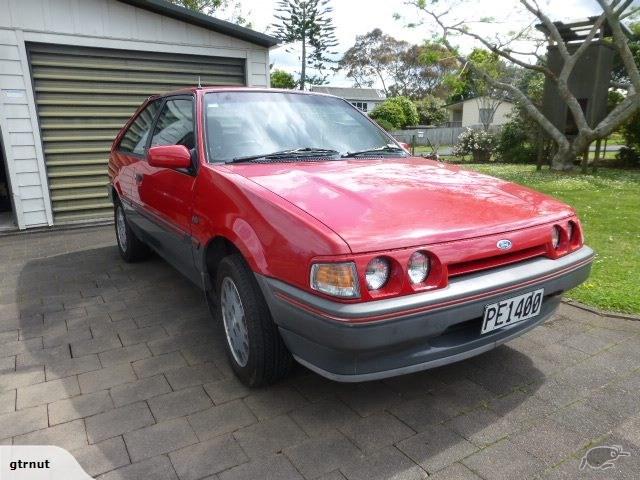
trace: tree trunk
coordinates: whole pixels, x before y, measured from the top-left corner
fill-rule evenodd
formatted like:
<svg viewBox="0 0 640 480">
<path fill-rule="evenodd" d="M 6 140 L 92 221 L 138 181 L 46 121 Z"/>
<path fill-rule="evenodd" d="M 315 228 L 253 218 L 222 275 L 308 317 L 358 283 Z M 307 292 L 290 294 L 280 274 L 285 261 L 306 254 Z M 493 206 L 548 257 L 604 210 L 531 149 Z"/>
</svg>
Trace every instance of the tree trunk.
<svg viewBox="0 0 640 480">
<path fill-rule="evenodd" d="M 595 152 L 593 163 L 593 172 L 595 173 L 597 170 L 597 166 L 600 160 L 601 150 L 601 146 L 602 142 L 600 138 L 596 141 L 596 145 Z"/>
<path fill-rule="evenodd" d="M 586 146 L 588 147 L 583 151 L 581 165 L 581 172 L 583 173 L 587 173 L 588 168 L 589 150 L 590 146 Z"/>
<path fill-rule="evenodd" d="M 544 149 L 545 139 L 541 128 L 538 128 L 536 143 L 537 148 L 536 155 L 536 170 L 541 171 L 544 158 Z"/>
<path fill-rule="evenodd" d="M 565 148 L 559 147 L 555 153 L 552 158 L 551 165 L 551 170 L 562 171 L 571 171 L 574 167 L 573 163 L 575 159 L 576 155 L 572 148 Z"/>
<path fill-rule="evenodd" d="M 302 52 L 301 56 L 302 62 L 301 67 L 300 86 L 300 90 L 304 90 L 305 85 L 306 81 L 306 39 L 304 35 L 302 37 Z"/>
</svg>

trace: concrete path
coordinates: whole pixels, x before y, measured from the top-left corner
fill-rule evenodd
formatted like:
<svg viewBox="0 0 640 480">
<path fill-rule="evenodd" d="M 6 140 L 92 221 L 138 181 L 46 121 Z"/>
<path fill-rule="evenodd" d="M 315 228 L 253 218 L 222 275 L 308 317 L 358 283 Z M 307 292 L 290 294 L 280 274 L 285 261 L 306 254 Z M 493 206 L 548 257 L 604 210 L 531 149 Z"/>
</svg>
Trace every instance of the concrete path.
<svg viewBox="0 0 640 480">
<path fill-rule="evenodd" d="M 201 293 L 159 258 L 128 266 L 118 256 L 111 227 L 0 237 L 0 444 L 54 444 L 70 450 L 90 475 L 107 480 L 126 479 L 327 479 L 435 479 L 638 478 L 640 458 L 640 322 L 602 317 L 565 305 L 553 319 L 528 334 L 487 354 L 447 367 L 385 381 L 354 385 L 332 383 L 299 366 L 292 377 L 272 388 L 248 391 L 235 380 L 225 360 L 222 334 L 209 317 Z M 611 467 L 604 471 L 579 466 L 588 447 L 617 445 L 631 454 L 610 460 Z M 596 450 L 586 459 L 598 466 Z"/>
</svg>

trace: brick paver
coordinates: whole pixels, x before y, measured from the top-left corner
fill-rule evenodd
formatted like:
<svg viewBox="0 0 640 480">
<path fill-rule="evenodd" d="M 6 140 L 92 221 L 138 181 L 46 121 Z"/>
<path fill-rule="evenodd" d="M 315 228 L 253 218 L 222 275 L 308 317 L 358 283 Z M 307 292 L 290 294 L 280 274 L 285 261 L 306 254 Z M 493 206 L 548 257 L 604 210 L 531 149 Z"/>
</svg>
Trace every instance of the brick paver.
<svg viewBox="0 0 640 480">
<path fill-rule="evenodd" d="M 398 479 L 589 478 L 606 473 L 579 470 L 580 459 L 592 445 L 620 445 L 632 455 L 618 459 L 606 478 L 636 478 L 640 462 L 640 322 L 597 315 L 566 305 L 544 325 L 498 349 L 460 363 L 399 378 L 354 385 L 337 384 L 297 366 L 292 376 L 274 387 L 251 391 L 237 381 L 226 362 L 222 332 L 210 317 L 200 292 L 158 257 L 130 266 L 119 259 L 111 226 L 0 237 L 0 444 L 49 443 L 69 449 L 90 475 L 105 480 L 133 479 L 186 480 L 217 479 Z"/>
</svg>

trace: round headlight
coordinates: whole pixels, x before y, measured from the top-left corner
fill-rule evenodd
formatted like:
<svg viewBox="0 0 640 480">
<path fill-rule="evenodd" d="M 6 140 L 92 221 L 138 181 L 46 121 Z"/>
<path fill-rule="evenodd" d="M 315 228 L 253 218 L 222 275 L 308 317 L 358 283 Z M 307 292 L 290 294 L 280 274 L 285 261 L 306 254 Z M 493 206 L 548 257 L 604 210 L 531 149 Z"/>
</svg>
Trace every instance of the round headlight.
<svg viewBox="0 0 640 480">
<path fill-rule="evenodd" d="M 429 273 L 429 260 L 428 256 L 421 252 L 416 251 L 412 254 L 409 260 L 408 265 L 408 274 L 411 282 L 414 284 L 422 283 L 427 277 Z"/>
<path fill-rule="evenodd" d="M 554 226 L 552 230 L 552 245 L 554 249 L 558 249 L 560 242 L 560 238 L 561 234 L 560 229 L 558 226 Z"/>
<path fill-rule="evenodd" d="M 370 261 L 367 266 L 365 276 L 367 285 L 369 290 L 377 290 L 383 287 L 389 278 L 390 270 L 390 264 L 385 258 L 377 257 Z"/>
</svg>

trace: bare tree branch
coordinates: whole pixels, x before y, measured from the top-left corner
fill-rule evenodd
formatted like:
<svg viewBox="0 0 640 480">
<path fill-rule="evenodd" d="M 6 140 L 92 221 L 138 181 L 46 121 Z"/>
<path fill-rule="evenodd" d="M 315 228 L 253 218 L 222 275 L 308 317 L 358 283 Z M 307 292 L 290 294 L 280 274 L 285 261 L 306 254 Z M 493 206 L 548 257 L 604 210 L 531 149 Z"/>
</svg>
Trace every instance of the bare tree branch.
<svg viewBox="0 0 640 480">
<path fill-rule="evenodd" d="M 625 35 L 620 26 L 619 18 L 620 12 L 616 15 L 610 5 L 604 0 L 597 0 L 606 15 L 608 23 L 612 31 L 615 44 L 627 71 L 635 91 L 640 93 L 640 73 L 636 64 L 632 53 L 630 49 Z"/>
<path fill-rule="evenodd" d="M 522 108 L 558 145 L 558 150 L 554 157 L 553 168 L 571 168 L 571 163 L 575 156 L 583 152 L 591 142 L 608 135 L 623 122 L 640 109 L 640 71 L 636 64 L 620 22 L 628 13 L 632 0 L 597 0 L 603 11 L 593 22 L 581 43 L 574 48 L 564 40 L 558 26 L 542 11 L 536 0 L 520 0 L 525 9 L 537 17 L 544 26 L 544 32 L 549 48 L 557 48 L 562 62 L 561 72 L 556 72 L 542 62 L 542 57 L 535 52 L 523 52 L 508 48 L 511 43 L 523 37 L 527 27 L 504 41 L 497 37 L 494 42 L 458 25 L 448 25 L 444 18 L 445 14 L 426 7 L 424 3 L 417 0 L 407 2 L 416 6 L 433 20 L 443 32 L 442 43 L 459 61 L 462 65 L 489 85 L 507 92 Z M 575 95 L 569 88 L 569 81 L 577 63 L 602 30 L 606 21 L 611 30 L 615 47 L 621 57 L 630 79 L 630 84 L 616 84 L 615 87 L 628 90 L 627 97 L 592 129 L 588 124 L 582 108 Z M 480 65 L 472 61 L 457 50 L 450 40 L 450 34 L 465 35 L 475 40 L 493 53 L 514 65 L 541 73 L 556 85 L 559 95 L 569 109 L 578 129 L 577 136 L 569 138 L 549 120 L 525 93 L 515 85 L 495 78 Z M 517 56 L 527 56 L 538 59 L 539 64 L 528 63 Z"/>
<path fill-rule="evenodd" d="M 537 71 L 549 76 L 555 77 L 555 74 L 549 69 L 543 66 L 528 63 L 518 59 L 509 53 L 508 50 L 501 49 L 487 41 L 482 37 L 472 32 L 470 32 L 454 27 L 447 27 L 448 30 L 471 37 L 480 42 L 492 52 L 513 63 L 524 68 Z"/>
<path fill-rule="evenodd" d="M 636 93 L 635 94 L 629 95 L 608 114 L 607 117 L 600 122 L 593 131 L 593 139 L 602 138 L 609 135 L 622 123 L 632 116 L 638 109 L 638 104 L 640 104 L 640 94 Z"/>
<path fill-rule="evenodd" d="M 467 66 L 475 73 L 494 87 L 510 93 L 522 106 L 527 112 L 547 133 L 552 138 L 556 141 L 560 148 L 565 149 L 569 149 L 570 145 L 565 136 L 546 118 L 526 95 L 516 87 L 510 84 L 495 79 L 469 61 L 463 56 L 457 53 L 457 49 L 455 49 L 448 39 L 449 28 L 444 24 L 440 15 L 428 10 L 424 11 L 433 18 L 443 31 L 443 35 L 442 40 L 444 44 L 458 59 L 462 64 Z"/>
</svg>

